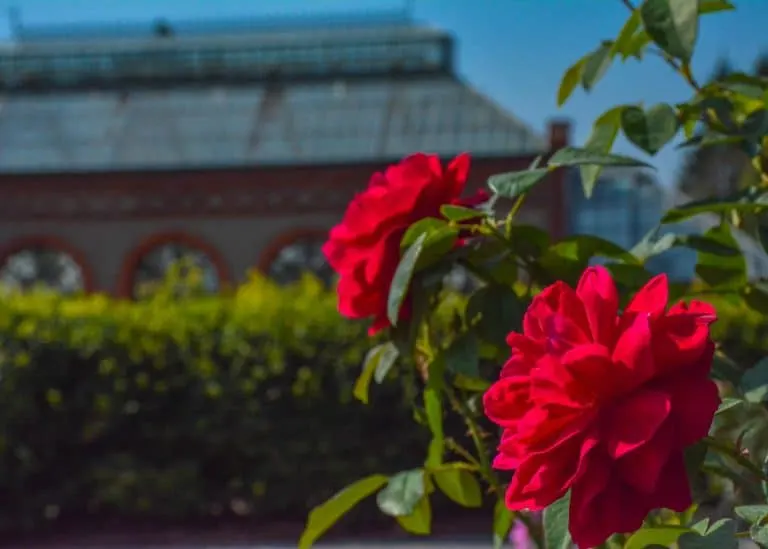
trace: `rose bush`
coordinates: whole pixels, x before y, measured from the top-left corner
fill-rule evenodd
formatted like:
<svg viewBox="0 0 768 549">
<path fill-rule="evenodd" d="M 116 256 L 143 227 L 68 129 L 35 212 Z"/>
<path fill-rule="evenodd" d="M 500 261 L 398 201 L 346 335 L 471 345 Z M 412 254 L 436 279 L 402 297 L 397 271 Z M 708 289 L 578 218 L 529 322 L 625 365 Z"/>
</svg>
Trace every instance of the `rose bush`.
<svg viewBox="0 0 768 549">
<path fill-rule="evenodd" d="M 369 351 L 354 393 L 364 402 L 371 382 L 398 378 L 414 407 L 414 418 L 432 433 L 423 464 L 412 469 L 362 478 L 311 512 L 299 545 L 306 549 L 356 503 L 375 493 L 378 507 L 411 534 L 431 533 L 431 501 L 436 490 L 465 508 L 493 503 L 493 538 L 496 548 L 511 539 L 521 545 L 521 527 L 535 547 L 557 549 L 676 547 L 683 549 L 736 549 L 741 537 L 768 548 L 768 359 L 741 365 L 714 340 L 710 329 L 719 315 L 714 305 L 749 309 L 763 319 L 768 311 L 768 284 L 751 277 L 734 232 L 766 250 L 768 231 L 763 214 L 768 204 L 768 79 L 735 72 L 701 85 L 690 68 L 700 17 L 735 8 L 728 0 L 622 0 L 628 19 L 614 40 L 605 41 L 565 71 L 557 97 L 562 105 L 578 86 L 591 91 L 613 63 L 640 60 L 651 51 L 684 80 L 693 95 L 687 100 L 671 104 L 615 106 L 598 118 L 585 145 L 550 152 L 525 171 L 495 175 L 488 180 L 491 197 L 460 201 L 469 166 L 464 154 L 443 170 L 436 157 L 419 153 L 375 176 L 332 231 L 324 252 L 339 275 L 339 311 L 347 317 L 372 320 L 371 333 L 384 332 L 388 339 Z M 604 166 L 650 167 L 643 161 L 610 152 L 619 133 L 650 156 L 683 133 L 683 148 L 725 144 L 743 149 L 752 159 L 752 171 L 737 194 L 681 205 L 665 213 L 657 227 L 629 251 L 597 236 L 573 235 L 555 242 L 541 229 L 516 222 L 527 193 L 557 170 L 578 170 L 588 197 Z M 645 266 L 649 258 L 678 246 L 696 251 L 696 281 L 674 285 Z M 479 285 L 464 300 L 445 290 L 444 277 L 458 265 L 473 275 Z M 711 227 L 702 234 L 676 234 L 674 224 L 702 214 L 709 215 Z M 465 423 L 467 437 L 450 437 L 443 425 L 451 415 Z"/>
</svg>

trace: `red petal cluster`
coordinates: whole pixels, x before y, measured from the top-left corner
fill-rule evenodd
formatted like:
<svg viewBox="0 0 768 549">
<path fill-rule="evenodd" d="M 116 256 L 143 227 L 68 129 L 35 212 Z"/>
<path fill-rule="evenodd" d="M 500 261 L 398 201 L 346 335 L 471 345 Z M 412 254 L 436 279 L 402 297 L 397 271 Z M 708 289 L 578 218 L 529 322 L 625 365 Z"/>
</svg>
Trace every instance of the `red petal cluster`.
<svg viewBox="0 0 768 549">
<path fill-rule="evenodd" d="M 716 385 L 709 378 L 714 349 L 708 326 L 716 320 L 714 308 L 704 302 L 678 303 L 667 310 L 668 284 L 665 274 L 653 278 L 635 296 L 620 315 L 618 293 L 609 272 L 603 266 L 586 269 L 575 291 L 561 281 L 545 289 L 533 300 L 524 318 L 523 334 L 510 333 L 507 341 L 513 351 L 498 380 L 483 396 L 487 417 L 504 429 L 494 464 L 495 468 L 515 471 L 505 499 L 511 510 L 541 510 L 571 490 L 569 526 L 573 540 L 581 549 L 597 546 L 613 534 L 637 531 L 650 510 L 663 507 L 682 512 L 693 503 L 684 462 L 684 449 L 706 436 L 720 401 Z"/>
<path fill-rule="evenodd" d="M 430 217 L 439 218 L 441 206 L 448 204 L 475 205 L 479 198 L 460 200 L 468 175 L 470 160 L 467 154 L 458 155 L 444 170 L 438 156 L 419 153 L 405 158 L 401 162 L 373 175 L 366 190 L 357 195 L 349 205 L 341 222 L 332 229 L 323 251 L 330 265 L 340 276 L 338 291 L 340 313 L 346 317 L 356 319 L 373 318 L 373 324 L 368 333 L 372 335 L 390 325 L 386 315 L 388 293 L 401 256 L 400 243 L 408 227 L 419 220 Z M 401 313 L 401 318 L 407 318 L 409 311 L 407 301 Z"/>
</svg>

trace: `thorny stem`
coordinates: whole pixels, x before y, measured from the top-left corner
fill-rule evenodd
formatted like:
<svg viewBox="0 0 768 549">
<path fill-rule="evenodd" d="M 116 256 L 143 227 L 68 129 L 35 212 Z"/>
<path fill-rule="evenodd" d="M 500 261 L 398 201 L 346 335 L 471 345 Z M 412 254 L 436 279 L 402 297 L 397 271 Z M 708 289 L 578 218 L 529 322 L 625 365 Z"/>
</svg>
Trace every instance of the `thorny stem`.
<svg viewBox="0 0 768 549">
<path fill-rule="evenodd" d="M 460 456 L 479 470 L 481 469 L 481 466 L 477 459 L 474 458 L 469 451 L 464 448 L 452 438 L 446 438 L 445 443 L 448 448 Z"/>
<path fill-rule="evenodd" d="M 488 454 L 488 450 L 483 440 L 483 437 L 475 421 L 472 419 L 471 414 L 464 403 L 458 398 L 453 390 L 450 386 L 446 385 L 445 392 L 452 407 L 460 414 L 466 425 L 475 446 L 479 462 L 479 472 L 484 479 L 490 486 L 498 499 L 504 500 L 504 490 L 497 476 L 493 470 Z M 515 516 L 522 521 L 538 548 L 544 548 L 543 538 L 539 528 L 528 517 L 523 514 L 515 514 Z"/>
<path fill-rule="evenodd" d="M 768 481 L 768 476 L 762 471 L 760 467 L 738 451 L 738 449 L 720 441 L 712 437 L 708 436 L 703 440 L 710 448 L 731 459 L 739 465 L 747 470 L 762 481 Z"/>
<path fill-rule="evenodd" d="M 505 229 L 505 235 L 507 239 L 511 236 L 511 232 L 512 222 L 521 208 L 527 194 L 526 192 L 518 197 L 507 216 L 504 223 Z"/>
</svg>

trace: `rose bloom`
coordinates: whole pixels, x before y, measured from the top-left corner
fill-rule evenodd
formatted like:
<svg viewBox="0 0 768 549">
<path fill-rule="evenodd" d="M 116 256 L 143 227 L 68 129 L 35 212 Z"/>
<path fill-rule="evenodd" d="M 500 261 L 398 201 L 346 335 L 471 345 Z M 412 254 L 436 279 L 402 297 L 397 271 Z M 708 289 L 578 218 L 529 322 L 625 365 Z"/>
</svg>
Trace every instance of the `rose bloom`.
<svg viewBox="0 0 768 549">
<path fill-rule="evenodd" d="M 494 468 L 515 471 L 506 494 L 506 504 L 512 510 L 541 510 L 571 491 L 569 526 L 573 541 L 582 549 L 599 545 L 614 533 L 630 533 L 640 528 L 650 510 L 665 507 L 681 513 L 693 503 L 684 461 L 684 449 L 706 436 L 720 401 L 715 383 L 708 378 L 714 351 L 708 328 L 716 319 L 714 308 L 704 302 L 678 303 L 667 310 L 668 284 L 665 274 L 651 279 L 619 314 L 617 290 L 609 273 L 603 266 L 586 269 L 575 291 L 563 282 L 554 283 L 535 297 L 525 315 L 522 334 L 510 333 L 507 340 L 512 352 L 497 381 L 484 395 L 485 414 L 503 429 Z"/>
<path fill-rule="evenodd" d="M 357 195 L 349 205 L 341 222 L 330 231 L 329 239 L 323 247 L 323 252 L 332 268 L 339 274 L 338 292 L 340 313 L 351 319 L 374 318 L 369 332 L 371 336 L 390 325 L 387 316 L 387 303 L 390 286 L 401 257 L 400 243 L 407 229 L 414 223 L 427 217 L 440 218 L 440 207 L 447 204 L 473 206 L 487 199 L 487 194 L 482 191 L 472 198 L 461 200 L 469 169 L 469 155 L 458 155 L 444 170 L 438 156 L 419 153 L 405 158 L 401 162 L 373 175 L 367 189 Z M 401 311 L 401 319 L 410 315 L 407 299 Z"/>
</svg>

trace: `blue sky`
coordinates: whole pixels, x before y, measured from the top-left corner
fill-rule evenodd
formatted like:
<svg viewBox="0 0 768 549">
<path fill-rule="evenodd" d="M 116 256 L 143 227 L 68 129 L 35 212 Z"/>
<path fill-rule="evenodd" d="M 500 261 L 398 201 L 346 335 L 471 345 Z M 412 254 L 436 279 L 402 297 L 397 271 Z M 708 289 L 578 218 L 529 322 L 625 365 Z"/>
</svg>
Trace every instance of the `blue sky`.
<svg viewBox="0 0 768 549">
<path fill-rule="evenodd" d="M 452 31 L 458 38 L 459 69 L 462 75 L 478 89 L 535 128 L 543 131 L 547 119 L 556 116 L 566 117 L 575 122 L 573 140 L 577 145 L 585 140 L 595 117 L 614 104 L 641 102 L 648 105 L 661 101 L 680 101 L 689 97 L 689 89 L 657 58 L 649 58 L 641 63 L 633 61 L 616 65 L 590 95 L 579 91 L 563 109 L 557 109 L 555 95 L 561 74 L 574 61 L 598 45 L 600 40 L 615 37 L 628 13 L 619 0 L 412 0 L 414 18 L 420 21 Z M 261 17 L 272 15 L 342 13 L 389 10 L 404 7 L 407 0 L 17 0 L 0 0 L 0 7 L 20 7 L 22 21 L 28 25 L 129 21 L 134 22 L 151 21 L 159 17 L 187 20 L 191 19 Z M 726 55 L 737 68 L 747 69 L 761 50 L 768 50 L 768 35 L 765 30 L 768 19 L 768 0 L 736 0 L 737 11 L 705 17 L 702 22 L 699 47 L 694 58 L 694 71 L 703 79 L 709 75 L 718 58 Z M 680 158 L 678 151 L 668 148 L 653 159 L 663 183 L 671 184 Z M 618 143 L 617 151 L 636 152 L 626 143 Z"/>
</svg>

